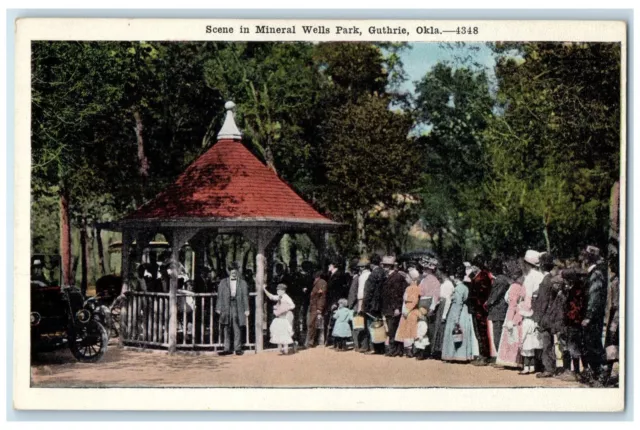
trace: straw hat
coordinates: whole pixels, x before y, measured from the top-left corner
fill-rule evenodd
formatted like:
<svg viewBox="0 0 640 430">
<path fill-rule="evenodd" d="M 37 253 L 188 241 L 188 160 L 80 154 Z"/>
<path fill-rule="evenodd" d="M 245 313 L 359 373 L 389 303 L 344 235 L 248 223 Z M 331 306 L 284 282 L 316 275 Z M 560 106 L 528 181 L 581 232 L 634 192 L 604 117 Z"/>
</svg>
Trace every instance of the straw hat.
<svg viewBox="0 0 640 430">
<path fill-rule="evenodd" d="M 394 256 L 384 256 L 382 260 L 382 265 L 391 266 L 395 265 L 396 259 Z"/>
<path fill-rule="evenodd" d="M 538 251 L 532 250 L 527 250 L 525 254 L 524 261 L 534 266 L 539 266 L 540 254 Z"/>
</svg>

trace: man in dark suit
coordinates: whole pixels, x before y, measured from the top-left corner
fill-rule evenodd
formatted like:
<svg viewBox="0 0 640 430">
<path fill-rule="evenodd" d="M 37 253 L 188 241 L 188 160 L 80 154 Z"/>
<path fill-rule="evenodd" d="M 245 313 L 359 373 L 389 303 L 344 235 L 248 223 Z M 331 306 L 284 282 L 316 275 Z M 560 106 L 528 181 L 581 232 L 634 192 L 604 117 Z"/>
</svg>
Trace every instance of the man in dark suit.
<svg viewBox="0 0 640 430">
<path fill-rule="evenodd" d="M 587 297 L 585 314 L 582 322 L 584 341 L 585 359 L 587 367 L 584 377 L 585 382 L 597 386 L 603 386 L 606 362 L 606 354 L 602 338 L 608 289 L 607 269 L 605 263 L 601 257 L 599 248 L 589 245 L 583 255 L 584 262 L 588 272 L 586 293 Z"/>
<path fill-rule="evenodd" d="M 242 328 L 246 326 L 246 320 L 250 313 L 249 309 L 249 292 L 247 284 L 239 275 L 239 264 L 235 261 L 229 268 L 229 277 L 222 280 L 218 287 L 218 295 L 216 305 L 216 312 L 219 316 L 224 338 L 224 351 L 220 355 L 229 355 L 233 353 L 231 350 L 231 334 L 233 331 L 233 347 L 236 355 L 242 355 Z"/>
<path fill-rule="evenodd" d="M 375 319 L 381 318 L 381 297 L 383 285 L 386 280 L 386 272 L 381 266 L 381 257 L 375 253 L 371 258 L 370 262 L 371 268 L 371 273 L 366 282 L 364 290 L 363 310 L 366 315 L 366 326 L 369 330 Z M 384 343 L 377 347 L 372 342 L 370 345 L 370 337 L 366 337 L 362 348 L 362 352 L 369 353 L 383 353 L 384 347 Z"/>
<path fill-rule="evenodd" d="M 533 319 L 538 325 L 540 335 L 542 339 L 542 344 L 541 359 L 544 371 L 537 374 L 537 378 L 543 378 L 554 377 L 556 370 L 556 355 L 555 350 L 554 335 L 549 324 L 548 313 L 552 310 L 551 306 L 555 298 L 556 292 L 553 283 L 554 276 L 551 272 L 554 267 L 554 261 L 553 257 L 550 253 L 546 252 L 540 255 L 540 266 L 544 276 L 537 293 L 538 295 L 532 306 L 533 314 Z"/>
<path fill-rule="evenodd" d="M 331 334 L 333 326 L 333 321 L 332 317 L 333 311 L 337 308 L 339 299 L 347 298 L 349 292 L 350 280 L 341 268 L 341 262 L 339 258 L 335 258 L 330 263 L 328 267 L 329 276 L 327 286 L 328 290 L 327 295 L 327 301 L 326 314 L 324 317 L 325 322 L 326 344 L 329 345 L 333 345 L 333 338 Z"/>
<path fill-rule="evenodd" d="M 382 260 L 382 266 L 388 275 L 382 286 L 381 297 L 381 311 L 386 321 L 388 329 L 388 340 L 385 352 L 385 356 L 397 356 L 403 354 L 404 345 L 400 342 L 395 342 L 395 335 L 400 321 L 403 304 L 403 297 L 408 284 L 405 277 L 398 271 L 395 257 L 391 256 L 385 256 Z"/>
</svg>

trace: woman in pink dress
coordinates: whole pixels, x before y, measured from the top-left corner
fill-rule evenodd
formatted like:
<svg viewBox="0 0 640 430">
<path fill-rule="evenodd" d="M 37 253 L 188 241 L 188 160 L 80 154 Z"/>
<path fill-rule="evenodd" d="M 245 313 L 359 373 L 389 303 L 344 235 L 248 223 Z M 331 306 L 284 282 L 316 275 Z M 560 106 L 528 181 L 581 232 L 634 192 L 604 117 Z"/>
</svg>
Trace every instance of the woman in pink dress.
<svg viewBox="0 0 640 430">
<path fill-rule="evenodd" d="M 518 306 L 526 297 L 526 290 L 523 285 L 522 272 L 518 265 L 513 264 L 510 268 L 512 273 L 506 274 L 512 279 L 518 279 L 512 283 L 507 292 L 505 298 L 508 304 L 508 308 L 499 345 L 498 354 L 495 365 L 507 367 L 514 367 L 518 368 L 522 367 L 520 352 L 522 341 L 522 323 L 523 319 Z"/>
</svg>

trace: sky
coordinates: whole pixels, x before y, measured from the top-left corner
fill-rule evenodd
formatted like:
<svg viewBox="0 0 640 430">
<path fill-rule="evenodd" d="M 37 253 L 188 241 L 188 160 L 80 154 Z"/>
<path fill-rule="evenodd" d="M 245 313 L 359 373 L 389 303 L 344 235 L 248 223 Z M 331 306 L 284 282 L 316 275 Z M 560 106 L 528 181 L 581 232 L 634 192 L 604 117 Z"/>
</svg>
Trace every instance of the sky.
<svg viewBox="0 0 640 430">
<path fill-rule="evenodd" d="M 495 60 L 490 49 L 483 43 L 468 43 L 464 46 L 452 46 L 448 47 L 440 43 L 409 43 L 410 48 L 404 51 L 401 56 L 408 79 L 400 89 L 407 90 L 414 94 L 415 82 L 421 80 L 428 71 L 439 62 L 445 61 L 454 63 L 463 58 L 467 58 L 489 68 L 489 78 L 493 78 L 493 68 L 495 64 Z"/>
</svg>

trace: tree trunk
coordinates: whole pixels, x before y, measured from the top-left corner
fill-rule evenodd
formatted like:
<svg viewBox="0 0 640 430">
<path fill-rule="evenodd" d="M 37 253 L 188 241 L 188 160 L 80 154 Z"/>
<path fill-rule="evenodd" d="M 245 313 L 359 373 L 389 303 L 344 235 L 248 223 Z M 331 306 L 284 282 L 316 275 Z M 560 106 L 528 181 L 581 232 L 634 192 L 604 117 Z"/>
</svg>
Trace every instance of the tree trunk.
<svg viewBox="0 0 640 430">
<path fill-rule="evenodd" d="M 269 145 L 265 148 L 265 159 L 267 166 L 277 174 L 277 171 L 275 166 L 275 162 L 273 154 Z"/>
<path fill-rule="evenodd" d="M 95 229 L 95 234 L 97 242 L 98 258 L 98 263 L 100 272 L 100 276 L 106 276 L 106 269 L 105 264 L 103 244 L 101 235 L 101 231 L 100 227 Z"/>
<path fill-rule="evenodd" d="M 356 212 L 357 241 L 358 251 L 361 259 L 362 258 L 366 257 L 366 246 L 365 241 L 366 239 L 364 221 L 364 215 L 362 209 L 358 209 Z"/>
<path fill-rule="evenodd" d="M 62 281 L 63 285 L 71 285 L 72 273 L 71 233 L 71 228 L 69 208 L 69 197 L 66 191 L 62 190 L 60 197 L 60 249 L 62 269 Z"/>
<path fill-rule="evenodd" d="M 86 222 L 86 218 L 83 217 L 81 226 L 80 231 L 80 248 L 81 270 L 81 281 L 80 288 L 83 296 L 86 296 L 87 288 L 88 284 L 87 261 L 87 241 Z"/>
<path fill-rule="evenodd" d="M 76 280 L 76 276 L 79 260 L 80 259 L 76 256 L 74 256 L 73 259 L 73 263 L 71 271 L 71 280 L 75 286 Z"/>
<path fill-rule="evenodd" d="M 145 154 L 144 146 L 143 131 L 143 124 L 141 115 L 138 109 L 136 109 L 133 114 L 135 119 L 136 124 L 135 129 L 137 141 L 137 153 L 139 165 L 139 172 L 144 181 L 148 176 L 149 167 L 149 163 L 147 158 Z"/>
<path fill-rule="evenodd" d="M 544 226 L 543 232 L 544 236 L 546 245 L 546 249 L 550 254 L 551 250 L 550 240 L 549 236 L 548 225 L 545 221 Z"/>
</svg>

